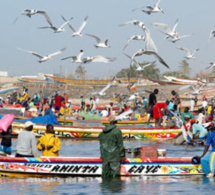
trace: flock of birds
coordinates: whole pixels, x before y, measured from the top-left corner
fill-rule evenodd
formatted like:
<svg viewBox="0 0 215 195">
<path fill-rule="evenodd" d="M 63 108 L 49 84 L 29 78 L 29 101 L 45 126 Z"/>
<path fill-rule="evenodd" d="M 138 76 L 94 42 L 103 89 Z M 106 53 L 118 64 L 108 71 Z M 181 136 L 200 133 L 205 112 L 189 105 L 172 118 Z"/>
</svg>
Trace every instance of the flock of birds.
<svg viewBox="0 0 215 195">
<path fill-rule="evenodd" d="M 120 27 L 130 25 L 134 25 L 142 29 L 144 35 L 134 35 L 129 38 L 124 46 L 123 51 L 127 48 L 132 41 L 142 41 L 145 43 L 145 47 L 138 50 L 133 55 L 129 55 L 124 52 L 124 53 L 130 60 L 130 68 L 135 64 L 137 67 L 136 72 L 144 71 L 145 68 L 149 66 L 155 65 L 156 61 L 151 62 L 143 66 L 142 67 L 136 58 L 143 55 L 147 55 L 152 56 L 157 60 L 163 65 L 168 68 L 171 68 L 160 55 L 158 51 L 155 43 L 152 38 L 149 30 L 143 22 L 138 20 L 131 20 L 119 25 Z M 66 32 L 65 28 L 67 25 L 72 32 L 71 36 L 73 37 L 77 36 L 81 38 L 83 37 L 83 29 L 87 24 L 88 20 L 88 16 L 85 17 L 81 25 L 76 29 L 71 25 L 72 17 L 68 20 L 62 16 L 64 23 L 60 27 L 56 27 L 46 12 L 47 11 L 41 10 L 26 9 L 19 14 L 19 15 L 14 22 L 15 24 L 20 15 L 25 15 L 30 18 L 34 15 L 39 14 L 43 16 L 46 21 L 48 25 L 40 28 L 41 29 L 51 29 L 55 33 Z M 151 23 L 151 25 L 158 27 L 161 33 L 165 35 L 164 39 L 171 41 L 173 43 L 177 42 L 183 38 L 187 38 L 193 34 L 179 36 L 179 34 L 176 30 L 179 21 L 177 19 L 174 25 L 171 29 L 168 24 L 160 23 Z M 79 54 L 62 58 L 61 60 L 66 60 L 71 59 L 71 62 L 76 63 L 88 63 L 92 62 L 107 63 L 113 62 L 117 58 L 112 58 L 106 57 L 99 55 L 93 56 L 83 57 L 85 51 L 81 50 Z M 142 10 L 145 14 L 164 13 L 164 12 L 159 6 L 160 0 L 156 0 L 155 4 L 153 5 L 144 6 L 133 9 L 132 11 Z M 58 55 L 65 51 L 66 47 L 60 50 L 50 54 L 46 55 L 42 55 L 36 52 L 32 51 L 26 50 L 19 48 L 21 50 L 29 53 L 39 58 L 39 63 L 41 63 L 51 59 L 51 57 Z M 101 38 L 95 35 L 86 33 L 85 35 L 91 38 L 95 39 L 96 43 L 94 46 L 97 48 L 110 48 L 110 45 L 108 43 L 108 39 L 102 41 Z M 176 48 L 183 51 L 187 54 L 184 57 L 189 60 L 191 59 L 195 59 L 195 55 L 199 48 L 195 49 L 192 53 L 189 49 L 182 47 L 178 47 Z M 99 92 L 97 92 L 94 94 L 105 95 L 106 90 L 112 85 L 115 78 L 115 76 L 106 87 Z M 215 30 L 210 31 L 210 38 L 215 37 Z M 205 69 L 210 69 L 215 67 L 215 63 L 211 62 L 209 67 Z"/>
<path fill-rule="evenodd" d="M 67 21 L 62 15 L 62 20 L 63 18 L 64 22 L 60 27 L 56 27 L 46 12 L 46 11 L 43 10 L 25 9 L 17 17 L 14 22 L 15 24 L 18 19 L 20 15 L 27 15 L 30 19 L 32 15 L 40 14 L 43 15 L 46 20 L 48 24 L 48 26 L 43 27 L 39 27 L 39 29 L 52 29 L 55 33 L 66 32 L 65 28 L 66 24 L 72 31 L 71 37 L 79 36 L 81 39 L 83 36 L 82 32 L 87 23 L 88 19 L 88 16 L 86 17 L 80 27 L 79 27 L 77 31 L 70 23 L 71 22 L 73 18 L 68 19 Z M 71 62 L 76 63 L 88 63 L 93 62 L 108 63 L 113 61 L 117 58 L 113 58 L 105 57 L 100 55 L 94 56 L 90 56 L 83 58 L 82 57 L 85 51 L 81 50 L 80 49 L 80 53 L 76 56 L 72 56 L 66 57 L 60 60 L 72 59 Z M 46 55 L 42 55 L 36 52 L 18 48 L 19 49 L 26 52 L 30 53 L 35 56 L 39 58 L 39 63 L 40 63 L 53 59 L 50 57 L 61 54 L 67 48 L 64 48 L 60 50 L 50 54 Z M 86 35 L 95 39 L 97 43 L 95 46 L 97 48 L 107 48 L 111 47 L 108 44 L 108 39 L 106 39 L 103 43 L 102 41 L 98 36 L 90 34 L 86 34 Z"/>
</svg>

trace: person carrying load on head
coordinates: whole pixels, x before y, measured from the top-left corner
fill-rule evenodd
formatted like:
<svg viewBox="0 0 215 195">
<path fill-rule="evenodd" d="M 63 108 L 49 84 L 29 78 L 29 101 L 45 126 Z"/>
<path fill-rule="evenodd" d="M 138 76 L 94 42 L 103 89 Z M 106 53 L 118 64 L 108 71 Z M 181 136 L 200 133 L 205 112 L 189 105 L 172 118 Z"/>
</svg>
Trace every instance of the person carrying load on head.
<svg viewBox="0 0 215 195">
<path fill-rule="evenodd" d="M 123 140 L 122 133 L 117 127 L 116 124 L 117 122 L 114 115 L 110 115 L 109 120 L 110 124 L 107 125 L 100 134 L 99 137 L 100 145 L 100 149 L 102 161 L 102 177 L 104 178 L 111 177 L 115 177 L 119 175 L 120 167 L 120 162 L 121 158 L 125 156 L 123 144 Z"/>
<path fill-rule="evenodd" d="M 42 151 L 42 156 L 57 156 L 59 155 L 59 151 L 61 147 L 61 143 L 59 138 L 55 135 L 54 130 L 54 129 L 53 125 L 49 124 L 46 127 L 46 133 L 38 140 L 37 147 L 39 151 Z"/>
<path fill-rule="evenodd" d="M 207 134 L 207 138 L 205 144 L 205 148 L 203 154 L 200 156 L 199 156 L 194 157 L 201 160 L 201 164 L 205 174 L 206 174 L 207 177 L 212 177 L 214 176 L 215 166 L 215 128 L 214 124 L 212 124 L 210 129 L 208 128 L 209 133 Z M 206 155 L 207 151 L 208 152 L 210 145 L 212 146 L 212 151 L 208 154 Z"/>
</svg>

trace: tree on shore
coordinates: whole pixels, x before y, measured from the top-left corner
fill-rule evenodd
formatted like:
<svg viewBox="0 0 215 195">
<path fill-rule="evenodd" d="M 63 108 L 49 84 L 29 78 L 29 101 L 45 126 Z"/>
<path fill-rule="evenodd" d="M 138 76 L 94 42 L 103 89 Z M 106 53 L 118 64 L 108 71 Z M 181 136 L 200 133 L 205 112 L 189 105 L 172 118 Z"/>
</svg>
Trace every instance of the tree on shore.
<svg viewBox="0 0 215 195">
<path fill-rule="evenodd" d="M 186 60 L 182 60 L 179 66 L 179 71 L 181 75 L 181 76 L 185 77 L 189 77 L 190 74 L 192 70 L 189 66 L 189 64 Z"/>
<path fill-rule="evenodd" d="M 75 73 L 77 78 L 80 79 L 85 79 L 86 73 L 86 72 L 85 68 L 81 65 L 80 65 L 76 68 Z"/>
</svg>

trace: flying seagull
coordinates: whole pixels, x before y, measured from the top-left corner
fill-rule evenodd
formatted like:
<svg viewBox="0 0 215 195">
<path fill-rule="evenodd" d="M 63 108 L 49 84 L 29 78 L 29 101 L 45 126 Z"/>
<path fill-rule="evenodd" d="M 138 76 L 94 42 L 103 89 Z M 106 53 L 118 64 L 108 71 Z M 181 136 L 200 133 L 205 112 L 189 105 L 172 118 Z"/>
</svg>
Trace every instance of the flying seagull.
<svg viewBox="0 0 215 195">
<path fill-rule="evenodd" d="M 195 59 L 195 56 L 194 56 L 197 51 L 199 51 L 199 49 L 194 50 L 194 51 L 191 55 L 191 51 L 190 53 L 189 49 L 185 48 L 178 48 L 178 47 L 176 48 L 182 50 L 186 52 L 186 54 L 185 58 L 188 59 Z"/>
<path fill-rule="evenodd" d="M 111 85 L 114 83 L 115 79 L 115 75 L 111 80 L 101 91 L 97 92 L 93 92 L 92 95 L 98 95 L 103 96 L 107 94 L 105 93 L 104 93 L 107 89 L 111 87 Z"/>
<path fill-rule="evenodd" d="M 86 16 L 82 24 L 81 25 L 78 30 L 74 30 L 76 29 L 69 23 L 67 23 L 69 27 L 73 32 L 72 36 L 71 34 L 72 37 L 76 36 L 80 36 L 82 38 L 83 37 L 82 33 L 81 33 L 83 29 L 87 23 L 88 19 L 88 15 L 87 18 Z M 64 18 L 63 18 L 65 22 L 68 21 Z"/>
<path fill-rule="evenodd" d="M 97 48 L 105 48 L 110 47 L 108 44 L 108 39 L 106 39 L 103 43 L 100 38 L 94 35 L 90 34 L 85 34 L 88 36 L 92 37 L 96 39 L 97 43 L 95 46 Z"/>
<path fill-rule="evenodd" d="M 125 50 L 129 43 L 133 40 L 145 40 L 145 37 L 140 35 L 133 35 L 133 36 L 129 38 L 129 39 L 126 43 L 123 49 L 124 50 Z"/>
<path fill-rule="evenodd" d="M 174 43 L 180 40 L 180 39 L 185 38 L 190 36 L 192 35 L 184 35 L 182 36 L 174 36 L 170 41 Z"/>
<path fill-rule="evenodd" d="M 215 62 L 210 62 L 210 66 L 205 69 L 210 69 L 214 67 L 215 67 Z"/>
<path fill-rule="evenodd" d="M 143 29 L 145 33 L 145 50 L 148 50 L 149 46 L 157 53 L 158 53 L 156 46 L 154 42 L 151 37 L 150 32 L 148 29 L 149 28 L 144 27 L 144 29 Z"/>
<path fill-rule="evenodd" d="M 134 70 L 137 72 L 141 72 L 142 71 L 147 67 L 152 65 L 156 65 L 155 64 L 156 61 L 151 62 L 146 64 L 141 67 L 139 63 L 140 62 L 138 62 L 133 58 L 132 60 L 132 57 L 125 53 L 123 54 L 125 55 L 131 60 L 130 65 L 131 69 L 134 62 L 137 67 L 138 68 Z"/>
<path fill-rule="evenodd" d="M 83 63 L 97 62 L 104 63 L 108 63 L 112 62 L 116 60 L 116 58 L 112 58 L 106 57 L 99 55 L 98 56 L 90 57 L 83 58 Z"/>
<path fill-rule="evenodd" d="M 39 58 L 41 59 L 37 62 L 41 63 L 44 62 L 48 60 L 49 60 L 53 59 L 51 57 L 62 53 L 66 48 L 61 49 L 61 50 L 51 54 L 47 55 L 44 56 L 35 52 L 21 49 L 19 47 L 20 50 L 30 53 Z"/>
<path fill-rule="evenodd" d="M 144 50 L 145 49 L 141 49 L 135 53 L 132 57 L 133 60 L 136 56 L 140 56 L 144 54 L 148 55 L 152 55 L 159 60 L 159 62 L 168 68 L 170 67 L 166 64 L 166 62 L 158 55 L 159 54 L 154 51 Z"/>
<path fill-rule="evenodd" d="M 132 101 L 136 98 L 141 94 L 146 93 L 150 93 L 152 92 L 147 90 L 143 90 L 138 92 L 137 92 L 133 94 L 129 97 L 128 98 L 126 101 Z"/>
<path fill-rule="evenodd" d="M 147 8 L 147 10 L 143 9 L 145 10 L 141 10 L 144 12 L 148 14 L 149 16 L 151 13 L 155 13 L 160 12 L 164 13 L 162 9 L 159 7 L 158 6 L 160 2 L 160 0 L 157 0 L 155 4 L 153 5 L 155 6 L 144 6 L 137 8 L 136 8 L 131 11 L 139 10 L 137 9 Z"/>
<path fill-rule="evenodd" d="M 72 58 L 71 62 L 76 63 L 83 63 L 82 57 L 84 53 L 83 49 L 82 51 L 81 49 L 80 52 L 77 56 L 71 56 L 64 58 L 60 59 L 62 60 L 71 59 Z"/>
<path fill-rule="evenodd" d="M 152 25 L 157 26 L 159 26 L 163 28 L 164 32 L 166 35 L 165 39 L 169 38 L 170 37 L 175 38 L 173 37 L 180 35 L 178 34 L 180 33 L 176 32 L 176 28 L 178 24 L 178 20 L 176 20 L 175 24 L 171 30 L 170 28 L 167 24 L 159 23 L 152 23 Z"/>
<path fill-rule="evenodd" d="M 215 30 L 212 30 L 210 33 L 209 39 L 210 38 L 215 37 Z"/>
<path fill-rule="evenodd" d="M 126 111 L 122 113 L 115 118 L 115 120 L 122 120 L 128 118 L 128 115 L 134 112 L 133 111 L 130 107 L 129 110 Z"/>
<path fill-rule="evenodd" d="M 58 28 L 55 26 L 53 24 L 51 20 L 46 12 L 42 13 L 46 20 L 50 26 L 40 27 L 40 29 L 44 29 L 49 28 L 55 31 L 53 32 L 55 33 L 62 32 L 66 32 L 66 29 L 65 31 L 64 26 L 68 24 L 73 18 L 69 19 L 71 20 L 66 21 Z M 64 19 L 63 15 L 62 18 Z"/>
<path fill-rule="evenodd" d="M 18 19 L 20 15 L 25 15 L 29 17 L 30 18 L 32 17 L 30 16 L 37 14 L 41 14 L 45 12 L 46 11 L 40 10 L 30 9 L 26 9 L 22 11 L 16 18 L 13 23 L 17 23 L 16 22 Z"/>
<path fill-rule="evenodd" d="M 143 22 L 136 20 L 133 20 L 129 21 L 119 25 L 120 26 L 125 26 L 129 24 L 133 24 L 138 26 L 141 27 L 142 31 L 145 27 L 145 24 Z"/>
</svg>

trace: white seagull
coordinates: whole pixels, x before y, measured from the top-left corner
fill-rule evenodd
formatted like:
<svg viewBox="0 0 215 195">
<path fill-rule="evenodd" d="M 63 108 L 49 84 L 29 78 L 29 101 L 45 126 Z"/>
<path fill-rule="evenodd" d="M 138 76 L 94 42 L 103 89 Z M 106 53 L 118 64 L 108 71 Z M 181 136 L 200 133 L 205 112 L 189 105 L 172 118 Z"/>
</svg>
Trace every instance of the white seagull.
<svg viewBox="0 0 215 195">
<path fill-rule="evenodd" d="M 166 62 L 158 55 L 159 54 L 154 51 L 150 51 L 142 49 L 141 49 L 135 53 L 132 57 L 133 60 L 136 56 L 140 56 L 144 54 L 148 55 L 152 55 L 159 60 L 159 62 L 168 68 L 170 67 L 166 64 Z"/>
<path fill-rule="evenodd" d="M 134 11 L 138 9 L 147 8 L 147 10 L 141 10 L 144 12 L 150 15 L 151 13 L 155 13 L 160 12 L 164 13 L 162 9 L 159 7 L 158 6 L 160 2 L 160 0 L 157 0 L 155 4 L 153 5 L 155 6 L 144 6 L 137 8 L 131 11 Z"/>
<path fill-rule="evenodd" d="M 87 23 L 88 19 L 88 15 L 87 18 L 86 16 L 82 24 L 76 32 L 75 28 L 69 23 L 67 23 L 69 27 L 73 32 L 72 36 L 71 34 L 72 37 L 77 36 L 81 37 L 82 38 L 83 37 L 82 32 L 83 29 Z M 66 23 L 65 17 L 64 20 Z"/>
<path fill-rule="evenodd" d="M 148 50 L 149 46 L 157 53 L 158 53 L 156 46 L 154 42 L 151 37 L 150 32 L 148 29 L 149 28 L 144 27 L 146 28 L 143 29 L 145 33 L 145 50 Z"/>
<path fill-rule="evenodd" d="M 128 115 L 134 112 L 133 111 L 130 107 L 129 110 L 126 111 L 122 113 L 115 118 L 115 120 L 122 120 L 128 118 Z"/>
<path fill-rule="evenodd" d="M 178 24 L 178 20 L 176 20 L 175 24 L 171 30 L 170 28 L 167 24 L 159 23 L 152 23 L 152 25 L 157 26 L 159 26 L 163 28 L 164 32 L 162 32 L 166 34 L 165 40 L 166 39 L 170 37 L 174 38 L 175 36 L 179 36 L 179 34 L 180 33 L 176 32 L 176 28 Z"/>
<path fill-rule="evenodd" d="M 50 26 L 40 27 L 38 28 L 40 29 L 44 29 L 49 28 L 55 31 L 53 32 L 55 33 L 62 32 L 66 32 L 66 29 L 65 31 L 64 26 L 68 24 L 72 19 L 72 18 L 69 20 L 65 22 L 58 28 L 55 26 L 53 24 L 51 20 L 47 14 L 48 13 L 44 12 L 43 15 L 47 21 Z M 64 19 L 63 15 L 62 18 Z"/>
<path fill-rule="evenodd" d="M 215 62 L 210 62 L 210 66 L 205 69 L 210 69 L 215 67 Z"/>
<path fill-rule="evenodd" d="M 187 85 L 189 86 L 185 86 L 178 89 L 181 90 L 189 89 L 194 92 L 190 93 L 193 95 L 200 95 L 202 90 L 202 87 L 204 87 L 204 85 L 202 86 L 198 89 L 195 88 L 191 85 Z"/>
<path fill-rule="evenodd" d="M 22 49 L 18 48 L 19 49 L 26 52 L 30 53 L 39 58 L 41 59 L 37 62 L 41 63 L 44 62 L 48 60 L 49 60 L 53 59 L 51 57 L 62 53 L 66 48 L 61 49 L 61 50 L 51 54 L 47 55 L 44 56 L 35 52 Z"/>
<path fill-rule="evenodd" d="M 81 49 L 80 52 L 77 56 L 70 56 L 60 59 L 63 60 L 64 60 L 72 58 L 71 62 L 76 63 L 83 63 L 82 57 L 84 53 L 83 49 L 82 51 Z"/>
<path fill-rule="evenodd" d="M 40 10 L 30 9 L 26 9 L 22 11 L 16 18 L 13 23 L 17 23 L 16 22 L 18 19 L 20 15 L 25 15 L 29 17 L 30 18 L 32 17 L 30 16 L 37 14 L 41 14 L 45 12 L 46 11 Z"/>
<path fill-rule="evenodd" d="M 215 30 L 212 30 L 210 33 L 209 39 L 210 38 L 215 37 Z"/>
<path fill-rule="evenodd" d="M 93 45 L 97 48 L 105 48 L 110 47 L 108 44 L 108 39 L 106 39 L 103 43 L 100 38 L 94 35 L 90 34 L 85 34 L 88 36 L 92 37 L 96 39 L 97 43 L 96 45 Z"/>
<path fill-rule="evenodd" d="M 180 39 L 185 38 L 190 36 L 192 35 L 184 35 L 182 36 L 174 36 L 170 41 L 174 43 L 180 40 Z"/>
<path fill-rule="evenodd" d="M 125 55 L 131 60 L 130 65 L 131 68 L 134 68 L 132 66 L 134 63 L 137 67 L 138 68 L 134 70 L 137 72 L 141 72 L 142 71 L 147 67 L 152 65 L 156 65 L 155 64 L 156 61 L 151 62 L 146 64 L 142 66 L 139 65 L 141 64 L 134 59 L 134 57 L 132 60 L 132 57 L 125 53 L 123 54 Z"/>
<path fill-rule="evenodd" d="M 190 53 L 189 49 L 185 48 L 178 48 L 178 47 L 176 48 L 182 50 L 186 52 L 186 54 L 185 58 L 188 59 L 195 59 L 195 56 L 194 56 L 197 51 L 199 51 L 199 49 L 194 50 L 194 51 L 191 55 L 191 51 Z"/>
<path fill-rule="evenodd" d="M 129 21 L 119 25 L 120 26 L 124 26 L 129 24 L 133 24 L 138 26 L 141 27 L 142 31 L 143 29 L 144 31 L 145 25 L 143 22 L 136 20 L 132 20 L 130 21 Z"/>
<path fill-rule="evenodd" d="M 82 59 L 83 63 L 97 62 L 102 63 L 108 63 L 112 62 L 116 60 L 116 58 L 112 58 L 106 57 L 99 55 L 97 56 L 91 57 L 87 57 Z"/>
<path fill-rule="evenodd" d="M 146 93 L 150 93 L 152 92 L 147 90 L 143 90 L 138 92 L 137 92 L 133 94 L 129 97 L 128 98 L 126 101 L 132 101 L 136 98 L 141 94 Z"/>
<path fill-rule="evenodd" d="M 124 47 L 123 50 L 125 50 L 129 43 L 133 40 L 144 40 L 145 42 L 145 37 L 140 35 L 133 35 L 133 36 L 129 38 Z"/>
<path fill-rule="evenodd" d="M 93 92 L 92 95 L 98 95 L 103 96 L 107 94 L 105 93 L 104 93 L 107 89 L 111 87 L 112 83 L 113 85 L 115 80 L 115 75 L 111 80 L 101 91 L 97 92 Z"/>
</svg>

